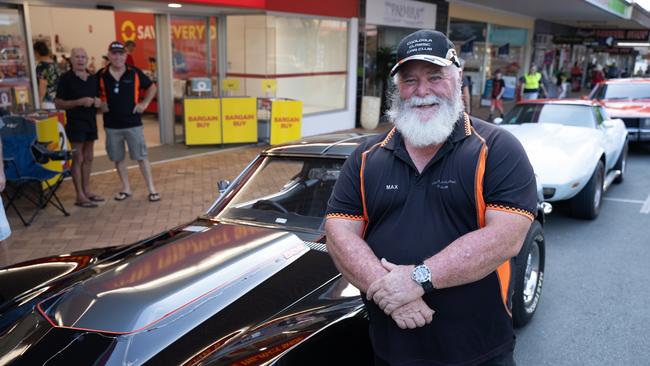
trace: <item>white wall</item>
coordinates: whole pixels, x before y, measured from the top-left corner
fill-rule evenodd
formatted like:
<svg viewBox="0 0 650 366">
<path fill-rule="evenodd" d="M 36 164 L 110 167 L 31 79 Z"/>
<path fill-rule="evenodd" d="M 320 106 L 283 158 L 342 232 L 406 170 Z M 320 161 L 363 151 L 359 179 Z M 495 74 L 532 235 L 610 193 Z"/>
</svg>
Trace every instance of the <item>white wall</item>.
<svg viewBox="0 0 650 366">
<path fill-rule="evenodd" d="M 76 47 L 84 47 L 90 57 L 94 57 L 97 69 L 102 66 L 102 55 L 106 54 L 108 44 L 116 39 L 114 11 L 87 9 L 60 8 L 31 5 L 30 9 L 32 37 L 40 39 L 39 35 L 50 37 L 52 48 L 54 48 L 54 37 L 58 34 L 60 42 L 64 48 L 66 55 L 69 55 L 70 49 Z"/>
<path fill-rule="evenodd" d="M 308 136 L 355 128 L 356 92 L 356 81 L 358 34 L 358 18 L 352 18 L 349 23 L 348 38 L 348 44 L 347 107 L 345 110 L 338 112 L 318 114 L 304 117 L 302 124 L 302 136 Z"/>
</svg>

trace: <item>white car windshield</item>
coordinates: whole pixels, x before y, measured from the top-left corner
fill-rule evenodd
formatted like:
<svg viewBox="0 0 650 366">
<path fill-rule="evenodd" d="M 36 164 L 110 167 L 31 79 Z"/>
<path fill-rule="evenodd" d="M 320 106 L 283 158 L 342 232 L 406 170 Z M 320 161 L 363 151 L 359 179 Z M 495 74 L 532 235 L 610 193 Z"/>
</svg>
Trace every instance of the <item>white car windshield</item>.
<svg viewBox="0 0 650 366">
<path fill-rule="evenodd" d="M 650 83 L 631 82 L 629 83 L 618 83 L 604 84 L 593 94 L 592 99 L 650 99 Z"/>
<path fill-rule="evenodd" d="M 548 104 L 533 103 L 529 104 L 521 104 L 517 105 L 510 111 L 505 116 L 502 124 L 542 123 L 545 124 L 557 124 L 580 127 L 595 128 L 596 124 L 592 107 L 587 105 L 559 104 Z"/>
</svg>

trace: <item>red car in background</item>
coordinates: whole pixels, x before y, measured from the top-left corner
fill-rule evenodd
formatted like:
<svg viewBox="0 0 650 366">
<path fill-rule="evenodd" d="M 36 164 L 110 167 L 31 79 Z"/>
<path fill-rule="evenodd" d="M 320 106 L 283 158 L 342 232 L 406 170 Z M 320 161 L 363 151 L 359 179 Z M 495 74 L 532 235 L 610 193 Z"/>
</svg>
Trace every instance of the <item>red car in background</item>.
<svg viewBox="0 0 650 366">
<path fill-rule="evenodd" d="M 650 78 L 627 78 L 623 79 L 612 79 L 597 84 L 590 93 L 588 98 L 598 100 L 606 109 L 611 118 L 619 118 L 623 120 L 627 128 L 629 141 L 633 142 L 646 141 L 650 141 Z"/>
</svg>

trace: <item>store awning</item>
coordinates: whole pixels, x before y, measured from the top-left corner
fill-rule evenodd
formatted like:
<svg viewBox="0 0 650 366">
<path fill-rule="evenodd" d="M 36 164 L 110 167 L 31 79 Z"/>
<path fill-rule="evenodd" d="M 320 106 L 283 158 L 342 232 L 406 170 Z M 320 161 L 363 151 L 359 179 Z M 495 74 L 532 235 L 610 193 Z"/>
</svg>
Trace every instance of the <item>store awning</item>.
<svg viewBox="0 0 650 366">
<path fill-rule="evenodd" d="M 523 15 L 556 23 L 563 24 L 578 28 L 596 28 L 603 29 L 612 28 L 631 29 L 650 28 L 650 17 L 640 6 L 627 3 L 623 0 L 555 0 L 533 1 L 509 0 L 464 0 L 457 2 Z"/>
</svg>

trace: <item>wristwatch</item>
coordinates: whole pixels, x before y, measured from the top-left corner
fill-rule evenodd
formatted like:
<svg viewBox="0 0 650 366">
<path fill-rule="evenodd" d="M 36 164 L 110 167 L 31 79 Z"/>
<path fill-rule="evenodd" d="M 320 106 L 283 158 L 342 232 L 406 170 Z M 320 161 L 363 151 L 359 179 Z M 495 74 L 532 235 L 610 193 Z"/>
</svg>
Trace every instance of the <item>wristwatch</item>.
<svg viewBox="0 0 650 366">
<path fill-rule="evenodd" d="M 415 267 L 411 274 L 411 279 L 423 287 L 425 293 L 433 292 L 436 288 L 431 281 L 431 270 L 423 263 L 421 263 Z"/>
</svg>

